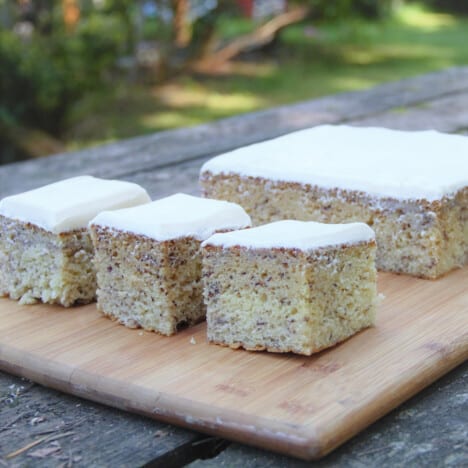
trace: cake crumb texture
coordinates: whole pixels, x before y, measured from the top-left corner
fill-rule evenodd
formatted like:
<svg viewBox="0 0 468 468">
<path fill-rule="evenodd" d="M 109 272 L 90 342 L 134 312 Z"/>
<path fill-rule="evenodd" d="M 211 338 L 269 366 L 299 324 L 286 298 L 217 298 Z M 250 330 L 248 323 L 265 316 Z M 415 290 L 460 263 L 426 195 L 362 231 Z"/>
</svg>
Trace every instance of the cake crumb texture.
<svg viewBox="0 0 468 468">
<path fill-rule="evenodd" d="M 204 197 L 226 200 L 241 204 L 250 216 L 255 226 L 283 219 L 293 219 L 331 223 L 365 222 L 375 231 L 378 248 L 376 262 L 378 270 L 412 275 L 430 279 L 434 279 L 455 268 L 464 266 L 468 261 L 468 187 L 460 190 L 454 194 L 435 201 L 419 200 L 400 200 L 392 198 L 380 198 L 358 191 L 325 188 L 299 183 L 274 181 L 259 177 L 251 177 L 234 174 L 213 174 L 204 171 L 200 178 Z"/>
<path fill-rule="evenodd" d="M 209 341 L 234 348 L 242 347 L 248 350 L 265 350 L 275 352 L 290 352 L 309 355 L 341 342 L 364 328 L 371 326 L 375 320 L 377 297 L 374 241 L 318 249 L 308 252 L 295 249 L 251 249 L 240 246 L 226 248 L 209 244 L 209 239 L 203 246 L 204 299 L 207 306 L 207 333 Z"/>
<path fill-rule="evenodd" d="M 156 331 L 165 335 L 172 335 L 182 327 L 192 325 L 204 319 L 206 310 L 203 302 L 201 282 L 201 262 L 200 241 L 190 237 L 160 242 L 148 237 L 93 224 L 90 228 L 95 250 L 94 264 L 97 272 L 98 287 L 97 292 L 98 309 L 105 315 L 130 328 L 142 328 L 149 331 Z"/>
<path fill-rule="evenodd" d="M 56 235 L 32 224 L 10 219 L 0 215 L 0 294 L 20 301 L 20 304 L 33 304 L 39 301 L 52 304 L 60 304 L 66 307 L 79 303 L 89 303 L 95 299 L 96 281 L 92 264 L 93 248 L 87 229 L 78 229 Z"/>
</svg>

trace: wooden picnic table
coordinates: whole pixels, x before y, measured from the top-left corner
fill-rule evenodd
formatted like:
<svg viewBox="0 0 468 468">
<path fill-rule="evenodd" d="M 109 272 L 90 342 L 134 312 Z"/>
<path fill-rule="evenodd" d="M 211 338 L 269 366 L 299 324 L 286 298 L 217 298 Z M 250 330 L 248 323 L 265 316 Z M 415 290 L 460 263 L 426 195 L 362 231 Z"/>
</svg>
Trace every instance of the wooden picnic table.
<svg viewBox="0 0 468 468">
<path fill-rule="evenodd" d="M 468 430 L 468 367 L 465 363 L 423 391 L 322 460 L 311 464 L 179 428 L 60 393 L 5 373 L 0 373 L 0 466 L 180 466 L 186 464 L 206 466 L 258 467 L 273 466 L 343 466 L 410 465 L 457 466 L 468 465 L 468 448 L 466 435 Z M 154 199 L 180 191 L 193 194 L 198 194 L 197 177 L 202 163 L 213 156 L 231 149 L 300 129 L 326 123 L 343 123 L 365 126 L 380 126 L 408 130 L 435 129 L 446 132 L 468 134 L 468 67 L 460 67 L 382 85 L 366 91 L 346 93 L 230 118 L 204 125 L 162 132 L 85 150 L 0 167 L 0 198 L 61 179 L 81 174 L 132 181 L 143 185 Z"/>
</svg>

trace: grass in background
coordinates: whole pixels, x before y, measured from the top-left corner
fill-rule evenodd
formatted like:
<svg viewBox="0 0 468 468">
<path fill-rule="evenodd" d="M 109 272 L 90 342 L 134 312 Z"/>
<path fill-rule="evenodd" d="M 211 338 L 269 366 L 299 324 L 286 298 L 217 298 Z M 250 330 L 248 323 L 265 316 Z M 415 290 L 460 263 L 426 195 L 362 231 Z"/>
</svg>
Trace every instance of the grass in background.
<svg viewBox="0 0 468 468">
<path fill-rule="evenodd" d="M 236 64 L 229 73 L 221 76 L 199 78 L 183 77 L 161 87 L 116 83 L 115 89 L 109 89 L 107 93 L 93 96 L 77 104 L 71 120 L 66 144 L 71 149 L 176 127 L 193 125 L 237 114 L 335 93 L 367 88 L 386 81 L 395 80 L 456 65 L 468 65 L 468 19 L 447 14 L 430 12 L 417 5 L 408 5 L 401 8 L 392 20 L 381 22 L 348 21 L 333 25 L 295 25 L 284 30 L 268 59 L 261 54 Z M 225 30 L 230 35 L 237 26 L 241 31 L 246 25 L 231 23 Z"/>
</svg>

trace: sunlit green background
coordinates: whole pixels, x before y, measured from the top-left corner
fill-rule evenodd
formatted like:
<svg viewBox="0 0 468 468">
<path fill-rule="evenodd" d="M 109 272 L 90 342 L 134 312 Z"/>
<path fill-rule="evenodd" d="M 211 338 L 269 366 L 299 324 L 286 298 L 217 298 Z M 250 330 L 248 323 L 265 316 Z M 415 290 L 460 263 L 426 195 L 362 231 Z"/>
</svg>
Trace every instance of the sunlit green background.
<svg viewBox="0 0 468 468">
<path fill-rule="evenodd" d="M 394 80 L 448 67 L 468 64 L 468 17 L 450 10 L 436 9 L 432 3 L 393 2 L 393 8 L 385 17 L 368 19 L 354 15 L 334 18 L 311 18 L 281 30 L 272 46 L 236 57 L 227 68 L 210 74 L 182 73 L 165 80 L 123 72 L 112 71 L 113 63 L 102 65 L 107 71 L 102 86 L 89 86 L 77 99 L 73 98 L 57 128 L 50 128 L 9 110 L 4 104 L 0 104 L 0 137 L 11 146 L 4 162 L 17 156 L 24 157 L 24 151 L 11 151 L 15 126 L 21 129 L 27 128 L 27 136 L 33 138 L 36 131 L 40 142 L 44 134 L 58 145 L 45 146 L 44 154 L 50 149 L 69 150 L 176 127 L 193 125 L 237 114 L 340 92 L 362 89 L 387 81 Z M 219 34 L 227 40 L 255 29 L 259 24 L 241 16 L 221 18 L 218 24 Z M 0 64 L 0 84 L 6 93 L 8 68 Z M 62 78 L 52 75 L 50 82 L 45 77 L 41 86 L 53 86 L 56 79 L 71 80 L 65 73 Z M 67 49 L 66 54 L 84 54 L 82 47 L 78 43 L 75 51 Z M 147 24 L 148 34 L 159 34 Z M 101 47 L 114 47 L 104 41 Z M 49 99 L 57 99 L 51 90 Z M 0 36 L 5 50 L 5 36 Z M 2 56 L 0 43 L 0 61 Z"/>
</svg>

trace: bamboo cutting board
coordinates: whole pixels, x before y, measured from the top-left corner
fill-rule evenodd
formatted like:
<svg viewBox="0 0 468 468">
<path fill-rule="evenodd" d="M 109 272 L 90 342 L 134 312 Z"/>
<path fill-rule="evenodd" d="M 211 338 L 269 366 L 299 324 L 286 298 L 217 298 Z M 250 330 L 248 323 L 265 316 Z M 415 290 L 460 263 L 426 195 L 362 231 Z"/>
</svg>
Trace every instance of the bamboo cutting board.
<svg viewBox="0 0 468 468">
<path fill-rule="evenodd" d="M 220 436 L 306 459 L 316 459 L 326 454 L 468 357 L 468 269 L 464 268 L 434 282 L 389 274 L 379 274 L 379 289 L 386 297 L 379 309 L 377 326 L 362 332 L 338 346 L 311 357 L 238 351 L 207 344 L 205 340 L 205 324 L 180 332 L 176 337 L 163 337 L 152 333 L 128 329 L 100 316 L 94 304 L 70 309 L 44 305 L 22 306 L 7 299 L 0 299 L 0 368 L 57 389 L 120 408 Z"/>
</svg>

